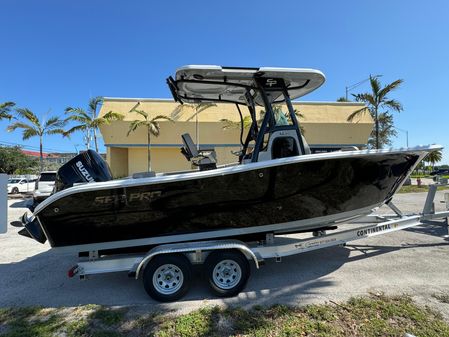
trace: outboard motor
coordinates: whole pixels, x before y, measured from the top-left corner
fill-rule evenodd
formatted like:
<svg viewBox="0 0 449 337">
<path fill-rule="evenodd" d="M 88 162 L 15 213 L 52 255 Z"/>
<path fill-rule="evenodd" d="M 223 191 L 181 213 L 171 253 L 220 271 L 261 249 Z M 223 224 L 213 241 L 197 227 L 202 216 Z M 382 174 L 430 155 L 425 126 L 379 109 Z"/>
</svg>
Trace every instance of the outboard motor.
<svg viewBox="0 0 449 337">
<path fill-rule="evenodd" d="M 112 180 L 112 175 L 109 167 L 106 161 L 96 152 L 92 150 L 87 150 L 73 158 L 61 167 L 57 172 L 55 187 L 55 192 L 71 187 L 75 184 L 80 183 L 100 182 Z"/>
</svg>

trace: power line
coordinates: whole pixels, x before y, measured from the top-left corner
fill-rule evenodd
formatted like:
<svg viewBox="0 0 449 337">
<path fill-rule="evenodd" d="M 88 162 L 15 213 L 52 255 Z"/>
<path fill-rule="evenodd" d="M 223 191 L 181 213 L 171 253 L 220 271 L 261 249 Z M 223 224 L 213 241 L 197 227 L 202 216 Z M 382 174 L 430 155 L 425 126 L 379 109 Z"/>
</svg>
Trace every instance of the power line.
<svg viewBox="0 0 449 337">
<path fill-rule="evenodd" d="M 12 142 L 2 141 L 0 139 L 0 143 L 1 145 L 14 146 L 18 146 L 25 149 L 35 150 L 39 151 L 40 150 L 39 147 L 30 145 L 25 145 L 17 143 Z M 68 153 L 72 153 L 70 151 L 57 149 L 53 148 L 43 147 L 43 151 L 48 152 Z"/>
</svg>

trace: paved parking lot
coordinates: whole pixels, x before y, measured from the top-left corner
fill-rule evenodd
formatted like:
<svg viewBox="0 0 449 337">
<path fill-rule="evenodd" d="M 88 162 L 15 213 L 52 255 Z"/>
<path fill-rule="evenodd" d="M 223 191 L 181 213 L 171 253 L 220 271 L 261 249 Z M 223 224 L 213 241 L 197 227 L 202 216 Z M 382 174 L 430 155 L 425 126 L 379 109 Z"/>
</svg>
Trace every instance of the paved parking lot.
<svg viewBox="0 0 449 337">
<path fill-rule="evenodd" d="M 449 239 L 443 236 L 446 230 L 439 221 L 428 225 L 377 237 L 356 241 L 344 247 L 333 247 L 286 258 L 280 264 L 270 260 L 259 270 L 253 270 L 250 280 L 244 292 L 237 297 L 226 299 L 218 299 L 210 295 L 203 280 L 194 283 L 188 295 L 177 303 L 158 304 L 146 295 L 141 280 L 129 279 L 125 273 L 94 276 L 86 281 L 67 278 L 67 270 L 77 262 L 77 256 L 57 254 L 47 246 L 16 234 L 21 229 L 10 225 L 8 234 L 0 235 L 0 306 L 40 305 L 45 306 L 72 306 L 91 303 L 118 306 L 136 305 L 158 310 L 172 310 L 189 311 L 205 304 L 236 305 L 247 307 L 277 303 L 292 304 L 322 303 L 330 300 L 337 301 L 372 292 L 384 292 L 390 294 L 410 293 L 419 302 L 437 306 L 449 318 L 449 304 L 439 304 L 431 295 L 437 293 L 449 294 Z M 425 193 L 398 194 L 394 202 L 405 211 L 419 211 L 424 202 Z M 15 199 L 9 201 L 9 221 L 16 221 L 26 210 L 27 200 Z M 443 192 L 438 192 L 436 201 L 443 200 Z M 444 204 L 436 203 L 437 210 L 443 210 Z"/>
</svg>

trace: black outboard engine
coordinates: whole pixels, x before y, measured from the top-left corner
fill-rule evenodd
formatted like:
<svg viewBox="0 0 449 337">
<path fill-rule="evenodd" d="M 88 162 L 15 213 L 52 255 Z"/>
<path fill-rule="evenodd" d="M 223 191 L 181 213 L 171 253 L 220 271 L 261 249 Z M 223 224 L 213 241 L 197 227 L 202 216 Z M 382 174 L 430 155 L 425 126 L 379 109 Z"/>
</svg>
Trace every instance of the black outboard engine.
<svg viewBox="0 0 449 337">
<path fill-rule="evenodd" d="M 108 181 L 113 179 L 110 169 L 106 161 L 96 152 L 92 150 L 87 150 L 73 158 L 61 167 L 57 172 L 55 187 L 55 192 L 57 192 L 70 187 L 77 183 L 84 183 Z"/>
</svg>

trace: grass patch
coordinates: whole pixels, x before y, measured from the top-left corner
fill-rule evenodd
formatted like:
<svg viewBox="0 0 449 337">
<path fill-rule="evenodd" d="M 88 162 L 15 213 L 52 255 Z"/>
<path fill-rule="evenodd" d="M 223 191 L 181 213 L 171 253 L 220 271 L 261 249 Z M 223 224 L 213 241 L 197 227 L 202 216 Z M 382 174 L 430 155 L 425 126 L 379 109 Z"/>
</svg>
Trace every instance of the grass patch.
<svg viewBox="0 0 449 337">
<path fill-rule="evenodd" d="M 103 307 L 100 307 L 95 310 L 94 310 L 90 316 L 90 318 L 98 320 L 103 324 L 109 326 L 117 325 L 123 321 L 125 315 L 125 311 L 122 309 L 111 309 Z"/>
<path fill-rule="evenodd" d="M 410 177 L 413 178 L 431 178 L 434 177 L 429 174 L 425 174 L 419 173 L 421 174 L 411 174 Z"/>
<path fill-rule="evenodd" d="M 449 327 L 440 314 L 426 307 L 417 306 L 408 296 L 389 297 L 381 295 L 372 295 L 368 297 L 355 297 L 344 303 L 335 304 L 311 305 L 303 307 L 293 307 L 282 305 L 267 307 L 258 306 L 248 310 L 233 308 L 206 307 L 181 316 L 158 313 L 148 314 L 98 306 L 83 306 L 75 308 L 51 309 L 35 308 L 13 309 L 0 309 L 0 334 L 7 337 L 24 336 L 78 336 L 107 337 L 130 336 L 187 337 L 224 336 L 317 336 L 325 337 L 346 336 L 403 336 L 406 332 L 417 336 L 440 337 L 449 336 Z M 433 295 L 443 302 L 449 301 L 449 295 Z"/>
<path fill-rule="evenodd" d="M 409 193 L 424 192 L 428 192 L 429 188 L 428 189 L 428 185 L 423 185 L 419 186 L 415 185 L 404 185 L 406 186 L 402 186 L 398 193 Z M 446 186 L 441 186 L 437 187 L 437 190 L 446 190 L 449 188 Z"/>
</svg>

